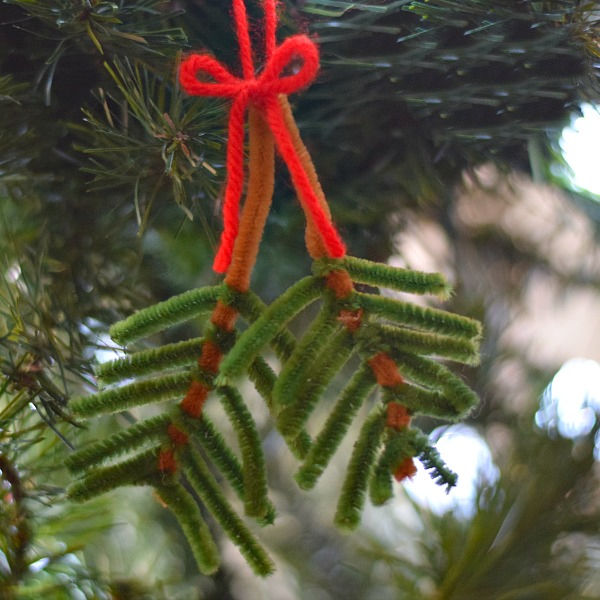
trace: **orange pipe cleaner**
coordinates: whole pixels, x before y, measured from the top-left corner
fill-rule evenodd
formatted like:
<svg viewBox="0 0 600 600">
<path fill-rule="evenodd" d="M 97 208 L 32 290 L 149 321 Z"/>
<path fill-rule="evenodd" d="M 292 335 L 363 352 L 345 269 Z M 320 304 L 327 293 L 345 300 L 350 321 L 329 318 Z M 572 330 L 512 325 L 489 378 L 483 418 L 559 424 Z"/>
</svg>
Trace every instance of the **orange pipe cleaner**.
<svg viewBox="0 0 600 600">
<path fill-rule="evenodd" d="M 319 67 L 319 56 L 317 46 L 305 35 L 294 35 L 277 46 L 275 41 L 276 17 L 275 0 L 264 0 L 265 24 L 265 46 L 266 62 L 260 75 L 255 75 L 246 11 L 243 0 L 233 0 L 233 11 L 242 67 L 243 77 L 238 78 L 212 56 L 205 54 L 192 54 L 182 62 L 179 74 L 180 83 L 185 91 L 191 95 L 233 98 L 233 103 L 229 114 L 227 156 L 227 178 L 223 211 L 224 227 L 219 248 L 213 266 L 217 273 L 225 273 L 231 261 L 233 249 L 239 226 L 239 206 L 244 184 L 243 163 L 244 123 L 246 111 L 250 103 L 261 112 L 273 135 L 279 152 L 287 166 L 295 189 L 304 200 L 310 217 L 319 232 L 329 256 L 333 258 L 342 258 L 345 254 L 345 246 L 339 234 L 321 205 L 295 148 L 278 99 L 279 94 L 290 94 L 309 84 L 314 79 Z M 302 64 L 297 71 L 289 75 L 281 75 L 296 57 L 302 59 Z M 214 81 L 198 80 L 198 75 L 209 75 Z"/>
</svg>

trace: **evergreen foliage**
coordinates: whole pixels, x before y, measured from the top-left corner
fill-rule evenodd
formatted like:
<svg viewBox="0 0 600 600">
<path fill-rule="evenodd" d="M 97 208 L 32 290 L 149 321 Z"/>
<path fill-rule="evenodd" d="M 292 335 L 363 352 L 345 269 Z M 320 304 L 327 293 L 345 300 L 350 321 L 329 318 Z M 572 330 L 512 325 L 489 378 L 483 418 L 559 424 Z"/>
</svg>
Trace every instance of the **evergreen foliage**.
<svg viewBox="0 0 600 600">
<path fill-rule="evenodd" d="M 80 477 L 70 492 L 80 499 L 126 482 L 153 487 L 181 525 L 201 572 L 214 573 L 219 563 L 217 546 L 206 525 L 204 507 L 238 544 L 248 562 L 260 575 L 272 571 L 271 561 L 238 516 L 220 482 L 224 480 L 261 525 L 273 521 L 274 509 L 265 496 L 261 438 L 235 396 L 240 377 L 249 376 L 301 464 L 295 477 L 302 489 L 314 486 L 345 436 L 359 435 L 335 519 L 346 528 L 357 525 L 366 492 L 377 505 L 391 498 L 394 469 L 405 457 L 417 457 L 440 483 L 450 486 L 455 478 L 415 426 L 398 431 L 385 425 L 388 405 L 401 404 L 411 413 L 455 419 L 465 415 L 476 400 L 468 386 L 434 358 L 474 365 L 478 362 L 478 327 L 441 311 L 391 300 L 359 285 L 350 298 L 339 300 L 323 283 L 333 264 L 317 260 L 306 296 L 292 294 L 293 312 L 274 299 L 306 268 L 292 242 L 303 225 L 284 203 L 289 185 L 278 180 L 278 198 L 252 285 L 260 296 L 225 288 L 206 273 L 218 224 L 214 206 L 223 177 L 225 107 L 220 102 L 185 98 L 173 77 L 182 51 L 207 48 L 233 65 L 236 54 L 227 2 L 4 0 L 0 3 L 0 472 L 0 597 L 165 597 L 159 586 L 97 572 L 79 550 L 114 518 L 110 494 L 77 506 L 64 500 L 64 462 Z M 417 1 L 351 2 L 332 0 L 287 0 L 281 17 L 288 33 L 303 29 L 317 35 L 323 59 L 319 79 L 295 107 L 329 192 L 335 217 L 356 254 L 383 261 L 391 253 L 392 240 L 415 207 L 441 224 L 457 254 L 457 290 L 450 307 L 487 320 L 484 361 L 476 382 L 467 370 L 468 383 L 486 394 L 474 421 L 510 429 L 515 453 L 495 488 L 481 493 L 477 515 L 465 521 L 418 512 L 424 557 L 417 565 L 372 543 L 368 558 L 391 567 L 389 585 L 413 598 L 427 598 L 429 586 L 441 597 L 579 597 L 593 589 L 589 558 L 575 559 L 565 549 L 581 533 L 593 542 L 598 518 L 592 502 L 593 432 L 574 443 L 556 436 L 546 436 L 504 407 L 503 391 L 491 391 L 499 335 L 491 315 L 496 290 L 475 293 L 464 282 L 475 253 L 489 263 L 503 252 L 503 273 L 512 288 L 503 298 L 516 303 L 526 272 L 555 269 L 545 255 L 525 252 L 523 243 L 491 230 L 472 235 L 456 228 L 454 186 L 464 171 L 485 162 L 528 170 L 528 153 L 545 145 L 583 99 L 597 99 L 597 15 L 589 2 Z M 301 576 L 316 577 L 329 595 L 362 598 L 382 583 L 359 569 L 339 575 L 306 558 L 329 544 L 340 547 L 316 519 L 305 528 L 322 535 L 271 543 Z M 182 290 L 201 285 L 167 321 L 157 314 L 133 337 L 153 335 L 152 346 L 137 346 L 125 356 L 96 367 L 100 393 L 89 396 L 94 352 L 114 349 L 104 336 L 109 324 L 157 301 L 172 302 Z M 341 265 L 355 282 L 395 290 L 448 296 L 449 289 L 442 277 L 346 257 Z M 166 400 L 183 396 L 192 380 L 217 388 L 215 397 L 230 399 L 231 420 L 241 432 L 239 458 L 217 419 L 191 418 Z M 134 423 L 129 413 L 88 422 L 85 435 L 96 440 L 80 446 L 80 432 L 67 408 L 67 398 L 77 398 L 70 406 L 90 415 L 160 400 L 159 414 Z M 188 321 L 213 308 L 217 300 L 235 308 L 249 325 L 229 337 L 207 326 L 202 337 Z M 391 357 L 407 380 L 400 386 L 379 386 L 368 361 L 380 351 Z M 279 475 L 269 439 L 265 447 L 270 486 L 280 512 L 288 508 L 281 495 L 291 493 Z M 207 339 L 225 350 L 218 373 L 199 370 L 196 361 Z M 307 337 L 304 320 L 315 308 L 332 338 Z M 333 315 L 364 310 L 363 325 L 352 333 Z M 182 468 L 173 475 L 157 467 L 170 451 Z M 591 274 L 561 274 L 560 281 L 596 285 Z M 180 448 L 168 433 L 171 423 L 193 441 Z M 214 586 L 231 586 L 235 575 L 223 570 Z M 314 359 L 298 365 L 299 347 L 314 351 Z M 523 391 L 533 399 L 544 375 L 532 370 L 537 385 Z M 596 206 L 580 198 L 589 218 L 598 221 Z M 364 403 L 372 412 L 364 425 L 356 418 Z M 210 596 L 201 579 L 194 579 L 195 592 Z M 251 18 L 261 18 L 257 2 L 248 2 Z M 426 417 L 416 422 L 427 432 L 435 423 Z M 262 316 L 268 312 L 278 318 L 272 325 Z M 239 343 L 253 356 L 236 354 Z M 321 426 L 312 413 L 326 414 Z"/>
<path fill-rule="evenodd" d="M 531 136 L 543 139 L 551 129 L 561 126 L 570 108 L 584 95 L 592 92 L 598 68 L 593 59 L 593 33 L 598 17 L 583 17 L 591 7 L 584 2 L 492 2 L 485 0 L 454 2 L 431 0 L 424 2 L 386 2 L 373 5 L 316 0 L 304 8 L 316 17 L 312 28 L 319 34 L 324 54 L 324 77 L 313 92 L 315 101 L 305 100 L 309 118 L 328 125 L 314 130 L 328 147 L 327 139 L 345 147 L 347 141 L 362 151 L 343 154 L 333 168 L 342 168 L 345 175 L 363 172 L 372 157 L 387 158 L 385 169 L 405 191 L 407 200 L 418 194 L 433 199 L 450 183 L 454 183 L 465 165 L 489 159 L 521 168 L 528 163 L 527 144 Z M 393 132 L 395 143 L 390 146 L 370 132 Z"/>
</svg>

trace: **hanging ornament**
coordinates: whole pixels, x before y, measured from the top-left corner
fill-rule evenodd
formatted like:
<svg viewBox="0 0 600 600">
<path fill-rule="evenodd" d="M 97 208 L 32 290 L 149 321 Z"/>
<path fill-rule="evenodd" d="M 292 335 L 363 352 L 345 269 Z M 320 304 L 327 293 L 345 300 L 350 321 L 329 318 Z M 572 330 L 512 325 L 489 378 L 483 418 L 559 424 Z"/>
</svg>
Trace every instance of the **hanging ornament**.
<svg viewBox="0 0 600 600">
<path fill-rule="evenodd" d="M 70 498 L 81 501 L 123 485 L 150 485 L 178 519 L 202 572 L 213 573 L 219 566 L 218 551 L 197 503 L 202 503 L 237 546 L 257 575 L 268 575 L 273 569 L 273 562 L 233 508 L 214 473 L 219 473 L 243 503 L 245 513 L 263 525 L 272 523 L 276 512 L 269 500 L 261 441 L 252 417 L 238 390 L 241 378 L 248 376 L 264 400 L 279 431 L 301 464 L 295 476 L 300 488 L 311 489 L 320 477 L 365 401 L 373 395 L 375 400 L 355 442 L 335 514 L 335 524 L 350 530 L 358 525 L 367 492 L 374 504 L 382 504 L 393 495 L 393 479 L 400 481 L 414 474 L 416 456 L 439 483 L 451 487 L 456 480 L 422 432 L 411 426 L 411 417 L 420 414 L 451 419 L 463 418 L 477 401 L 475 394 L 434 356 L 474 365 L 478 359 L 479 322 L 464 317 L 369 292 L 357 291 L 356 283 L 416 294 L 433 294 L 445 299 L 451 290 L 441 275 L 396 268 L 347 256 L 310 157 L 300 137 L 286 96 L 310 84 L 319 66 L 318 48 L 307 36 L 295 35 L 276 45 L 276 0 L 264 0 L 264 66 L 257 76 L 243 0 L 232 1 L 243 77 L 238 77 L 208 54 L 191 54 L 180 67 L 180 85 L 191 95 L 230 98 L 223 233 L 213 268 L 225 276 L 221 284 L 189 291 L 140 311 L 110 328 L 112 340 L 123 345 L 210 312 L 209 324 L 203 337 L 134 353 L 99 366 L 97 376 L 105 390 L 71 401 L 72 413 L 83 418 L 120 411 L 148 403 L 177 400 L 160 414 L 80 449 L 69 458 L 69 468 L 82 476 L 69 487 Z M 275 151 L 285 162 L 306 219 L 306 248 L 313 261 L 313 273 L 292 286 L 267 307 L 250 289 L 250 278 L 273 196 Z M 306 423 L 337 374 L 355 369 L 337 398 L 321 431 L 311 436 Z M 240 457 L 234 453 L 203 410 L 206 400 L 219 399 L 237 436 Z M 319 304 L 318 315 L 300 338 L 287 329 L 291 319 L 312 304 Z M 244 122 L 248 117 L 248 175 L 245 202 L 239 211 L 244 184 Z M 281 365 L 277 374 L 263 356 L 273 350 Z M 246 322 L 243 331 L 238 330 L 238 321 Z"/>
</svg>

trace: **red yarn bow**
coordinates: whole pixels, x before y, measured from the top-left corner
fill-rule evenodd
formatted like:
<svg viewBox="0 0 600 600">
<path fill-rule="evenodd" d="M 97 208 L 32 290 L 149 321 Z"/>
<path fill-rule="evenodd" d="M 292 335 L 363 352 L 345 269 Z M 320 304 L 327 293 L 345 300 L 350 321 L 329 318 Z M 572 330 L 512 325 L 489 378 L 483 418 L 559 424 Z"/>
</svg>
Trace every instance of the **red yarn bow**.
<svg viewBox="0 0 600 600">
<path fill-rule="evenodd" d="M 288 167 L 294 186 L 303 198 L 310 215 L 321 236 L 330 257 L 339 258 L 345 255 L 345 247 L 338 233 L 321 206 L 298 156 L 288 130 L 277 98 L 278 94 L 289 94 L 302 88 L 313 80 L 319 68 L 318 47 L 305 35 L 292 36 L 277 47 L 275 41 L 276 17 L 275 0 L 264 0 L 266 61 L 263 71 L 257 77 L 255 73 L 246 12 L 243 0 L 233 0 L 233 10 L 244 78 L 235 77 L 225 66 L 209 55 L 192 54 L 182 62 L 179 74 L 181 85 L 188 94 L 202 96 L 228 97 L 234 100 L 229 116 L 227 156 L 227 178 L 223 211 L 224 227 L 219 248 L 213 266 L 215 272 L 224 273 L 230 264 L 235 240 L 238 232 L 240 200 L 243 188 L 243 152 L 245 112 L 250 102 L 261 110 L 273 134 L 278 150 Z M 294 58 L 302 58 L 302 64 L 298 71 L 290 75 L 282 74 Z M 198 79 L 198 74 L 210 76 L 214 81 L 202 81 Z"/>
</svg>

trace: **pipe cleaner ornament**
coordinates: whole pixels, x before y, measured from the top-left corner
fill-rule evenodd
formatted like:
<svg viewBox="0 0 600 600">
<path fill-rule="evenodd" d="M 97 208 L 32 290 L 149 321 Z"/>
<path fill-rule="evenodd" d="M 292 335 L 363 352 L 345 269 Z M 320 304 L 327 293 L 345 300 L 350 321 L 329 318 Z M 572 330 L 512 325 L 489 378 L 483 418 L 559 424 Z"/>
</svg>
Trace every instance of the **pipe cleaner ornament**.
<svg viewBox="0 0 600 600">
<path fill-rule="evenodd" d="M 180 83 L 190 95 L 230 97 L 223 235 L 213 269 L 225 275 L 220 285 L 192 290 L 140 311 L 111 327 L 110 334 L 117 343 L 126 344 L 212 310 L 204 337 L 137 352 L 99 366 L 97 376 L 104 388 L 96 394 L 72 400 L 72 411 L 81 418 L 119 411 L 147 403 L 180 399 L 164 412 L 80 449 L 69 458 L 69 467 L 82 476 L 69 487 L 70 497 L 79 502 L 122 485 L 150 485 L 173 512 L 187 537 L 201 572 L 212 573 L 219 567 L 218 551 L 197 503 L 202 503 L 233 541 L 257 574 L 268 575 L 274 568 L 270 558 L 230 504 L 214 473 L 220 473 L 243 503 L 245 514 L 266 525 L 274 520 L 274 508 L 268 499 L 262 444 L 251 415 L 235 385 L 246 374 L 265 401 L 282 436 L 301 463 L 295 477 L 301 488 L 311 489 L 325 469 L 361 407 L 376 388 L 381 390 L 355 442 L 335 515 L 337 526 L 352 530 L 359 522 L 367 491 L 373 503 L 382 504 L 391 497 L 393 478 L 400 481 L 415 474 L 414 458 L 418 457 L 441 485 L 454 486 L 456 476 L 448 470 L 424 434 L 409 425 L 416 413 L 457 420 L 477 403 L 476 395 L 457 377 L 431 355 L 474 365 L 478 359 L 479 322 L 455 314 L 357 290 L 355 282 L 416 294 L 449 295 L 449 287 L 441 275 L 396 268 L 347 256 L 331 215 L 310 156 L 302 142 L 286 96 L 307 85 L 316 75 L 319 63 L 317 46 L 305 35 L 295 35 L 276 46 L 276 0 L 264 0 L 264 68 L 256 75 L 244 0 L 232 0 L 243 77 L 236 77 L 210 55 L 192 54 L 181 63 Z M 267 307 L 250 289 L 250 278 L 273 194 L 275 149 L 286 164 L 306 218 L 305 244 L 313 262 L 313 274 L 299 281 Z M 337 399 L 322 429 L 312 437 L 306 428 L 308 419 L 329 385 L 350 360 L 358 366 Z M 239 457 L 232 451 L 202 409 L 209 394 L 218 397 L 239 440 Z M 308 306 L 319 303 L 319 313 L 299 340 L 286 327 L 291 319 Z M 244 121 L 248 115 L 249 158 L 246 197 L 240 214 L 240 200 L 244 187 Z M 261 354 L 272 349 L 282 365 L 277 375 Z M 247 326 L 240 334 L 235 324 L 244 320 Z"/>
</svg>

